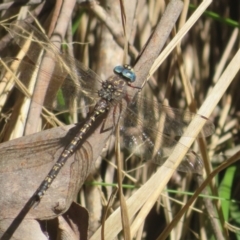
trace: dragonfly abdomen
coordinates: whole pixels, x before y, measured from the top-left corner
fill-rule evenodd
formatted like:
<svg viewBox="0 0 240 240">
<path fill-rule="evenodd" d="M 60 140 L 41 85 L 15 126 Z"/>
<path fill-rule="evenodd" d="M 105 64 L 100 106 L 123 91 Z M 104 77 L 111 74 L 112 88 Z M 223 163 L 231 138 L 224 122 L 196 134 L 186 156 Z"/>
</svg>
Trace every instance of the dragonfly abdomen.
<svg viewBox="0 0 240 240">
<path fill-rule="evenodd" d="M 39 202 L 41 198 L 42 198 L 46 191 L 50 186 L 53 181 L 56 177 L 59 172 L 66 162 L 69 157 L 73 154 L 80 143 L 84 135 L 88 132 L 92 125 L 95 121 L 97 117 L 109 110 L 108 102 L 105 100 L 101 99 L 96 105 L 93 112 L 88 118 L 86 122 L 73 139 L 65 149 L 58 160 L 54 165 L 50 171 L 47 176 L 38 189 L 36 193 L 36 201 Z"/>
</svg>

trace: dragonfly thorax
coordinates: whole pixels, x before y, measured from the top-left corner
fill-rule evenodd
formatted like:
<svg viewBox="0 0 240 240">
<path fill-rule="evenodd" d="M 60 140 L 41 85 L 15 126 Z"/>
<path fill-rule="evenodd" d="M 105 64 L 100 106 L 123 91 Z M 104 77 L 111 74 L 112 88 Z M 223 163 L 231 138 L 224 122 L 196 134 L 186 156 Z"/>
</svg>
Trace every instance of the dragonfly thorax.
<svg viewBox="0 0 240 240">
<path fill-rule="evenodd" d="M 102 83 L 102 87 L 98 92 L 99 97 L 106 100 L 107 101 L 111 102 L 115 101 L 117 102 L 122 99 L 125 92 L 126 82 L 126 81 L 122 79 L 118 79 L 120 78 L 115 76 L 113 77 L 111 77 L 107 80 L 103 82 Z"/>
</svg>

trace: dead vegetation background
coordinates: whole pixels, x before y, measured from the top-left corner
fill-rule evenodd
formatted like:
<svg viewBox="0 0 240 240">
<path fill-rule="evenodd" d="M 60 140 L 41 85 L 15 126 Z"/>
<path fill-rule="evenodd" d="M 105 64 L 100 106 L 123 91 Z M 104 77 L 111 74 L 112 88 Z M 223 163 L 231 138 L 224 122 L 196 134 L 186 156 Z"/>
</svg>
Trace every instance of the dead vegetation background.
<svg viewBox="0 0 240 240">
<path fill-rule="evenodd" d="M 184 1 L 183 9 L 179 18 L 166 41 L 158 42 L 168 46 L 190 17 L 195 18 L 196 23 L 187 30 L 184 37 L 168 56 L 161 56 L 154 72 L 148 71 L 152 77 L 145 85 L 143 90 L 146 96 L 158 101 L 166 101 L 173 107 L 194 111 L 201 107 L 209 94 L 213 103 L 217 105 L 208 117 L 213 121 L 216 129 L 215 133 L 205 141 L 199 142 L 205 169 L 203 177 L 197 178 L 193 175 L 174 172 L 170 180 L 164 183 L 162 179 L 155 181 L 156 185 L 165 185 L 161 194 L 153 191 L 145 201 L 140 196 L 148 196 L 145 190 L 138 192 L 139 187 L 144 186 L 157 170 L 157 166 L 148 162 L 144 167 L 133 157 L 126 162 L 129 156 L 123 151 L 120 155 L 122 166 L 123 180 L 119 180 L 115 164 L 117 156 L 108 150 L 113 148 L 114 140 L 110 141 L 103 161 L 98 160 L 94 164 L 94 169 L 86 180 L 75 201 L 87 209 L 88 213 L 74 203 L 66 214 L 51 221 L 41 220 L 42 240 L 48 233 L 51 239 L 56 239 L 57 233 L 61 240 L 64 234 L 69 234 L 70 239 L 101 239 L 112 239 L 116 238 L 123 239 L 192 239 L 239 239 L 239 176 L 239 166 L 237 162 L 228 167 L 226 163 L 236 161 L 239 147 L 239 73 L 239 61 L 231 61 L 237 56 L 239 47 L 239 36 L 240 4 L 237 0 L 223 1 Z M 15 20 L 15 15 L 19 19 L 26 19 L 33 22 L 33 16 L 42 25 L 49 38 L 63 50 L 93 70 L 104 80 L 111 75 L 113 67 L 126 62 L 133 65 L 162 17 L 168 4 L 168 1 L 125 1 L 123 6 L 121 1 L 72 1 L 44 1 L 40 3 L 31 1 L 26 5 L 17 1 L 0 4 L 2 22 Z M 0 118 L 1 142 L 5 142 L 21 136 L 12 121 L 15 116 L 16 108 L 15 95 L 11 94 L 4 106 L 2 104 Z M 210 94 L 212 90 L 221 77 L 227 66 L 231 66 L 228 83 L 232 82 L 229 88 L 222 86 L 223 92 L 219 96 Z M 10 40 L 5 30 L 1 28 L 0 57 L 12 57 L 17 53 L 7 45 Z M 188 201 L 203 182 L 205 178 L 208 185 L 202 196 L 196 196 L 193 206 Z M 41 128 L 31 129 L 29 134 L 61 125 L 57 122 L 43 120 Z M 135 69 L 138 78 L 142 68 L 149 68 L 153 65 L 151 58 L 156 59 L 149 54 L 149 61 L 144 58 L 144 62 Z M 128 39 L 129 55 L 124 54 L 125 38 L 123 34 L 122 19 L 126 19 L 125 27 Z M 76 120 L 59 118 L 61 124 L 73 124 Z M 129 205 L 125 200 L 136 193 L 136 197 Z M 224 161 L 224 165 L 215 172 L 210 168 L 219 166 Z M 135 213 L 130 213 L 133 205 L 139 205 Z M 123 181 L 122 190 L 117 189 L 118 181 Z M 181 216 L 177 215 L 183 206 L 187 207 Z M 115 209 L 121 205 L 122 212 L 117 214 Z M 194 150 L 200 152 L 198 144 L 194 143 Z M 202 8 L 202 13 L 198 16 L 199 4 Z M 112 213 L 110 222 L 105 222 Z M 180 1 L 170 1 L 174 5 Z M 150 184 L 146 188 L 155 188 Z M 173 16 L 167 16 L 170 21 Z M 81 217 L 81 221 L 75 220 Z M 30 239 L 28 235 L 25 239 Z"/>
</svg>

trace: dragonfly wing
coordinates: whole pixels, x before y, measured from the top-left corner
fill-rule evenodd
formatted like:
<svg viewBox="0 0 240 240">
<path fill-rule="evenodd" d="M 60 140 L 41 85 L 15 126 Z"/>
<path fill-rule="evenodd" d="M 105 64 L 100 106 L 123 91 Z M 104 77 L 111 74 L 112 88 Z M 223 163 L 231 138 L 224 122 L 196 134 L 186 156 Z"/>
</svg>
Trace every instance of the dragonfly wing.
<svg viewBox="0 0 240 240">
<path fill-rule="evenodd" d="M 97 90 L 102 81 L 98 75 L 68 54 L 61 53 L 59 49 L 54 44 L 50 42 L 48 38 L 45 34 L 26 22 L 22 21 L 18 21 L 14 23 L 2 25 L 13 36 L 13 40 L 26 55 L 24 58 L 23 64 L 19 64 L 18 71 L 23 72 L 24 80 L 22 77 L 21 81 L 25 81 L 31 77 L 34 71 L 40 72 L 45 78 L 51 78 L 50 84 L 48 87 L 48 96 L 46 97 L 45 106 L 52 109 L 52 107 L 51 99 L 56 95 L 57 89 L 62 88 L 62 92 L 65 101 L 73 102 L 71 101 L 80 102 L 78 98 L 84 98 L 86 102 L 86 105 L 94 104 L 97 97 L 98 99 Z M 43 55 L 43 49 L 48 57 L 52 59 L 54 63 L 54 69 L 43 69 L 40 64 L 41 54 Z M 69 106 L 64 107 L 56 106 L 53 108 L 62 109 L 67 109 Z M 44 79 L 41 85 L 48 84 L 48 80 L 44 84 Z M 29 42 L 29 47 L 25 47 L 28 40 Z M 13 59 L 16 61 L 22 61 L 22 59 Z M 48 100 L 49 97 L 51 100 Z"/>
<path fill-rule="evenodd" d="M 160 135 L 159 142 L 155 142 L 157 136 L 151 137 L 151 135 L 155 135 L 151 132 L 142 132 L 142 130 L 138 128 L 134 127 L 135 128 L 122 128 L 121 131 L 122 141 L 122 145 L 132 153 L 130 154 L 134 154 L 144 161 L 152 160 L 155 163 L 160 166 L 163 165 L 172 152 L 176 145 L 177 141 L 165 135 Z M 191 150 L 188 150 L 187 154 L 186 154 L 181 163 L 178 167 L 177 170 L 184 172 L 201 173 L 202 171 L 203 165 L 201 157 L 198 154 Z M 185 151 L 187 147 L 181 144 L 179 148 Z"/>
<path fill-rule="evenodd" d="M 140 116 L 135 114 L 138 112 L 137 106 L 131 103 L 124 114 L 121 119 L 121 133 L 123 145 L 126 148 L 136 155 L 145 160 L 152 160 L 159 165 L 163 165 L 166 160 L 170 155 L 178 142 L 174 133 L 173 135 L 171 129 L 164 130 L 158 125 L 153 112 L 151 116 L 150 112 L 146 114 L 140 115 L 143 113 L 139 112 Z M 179 171 L 200 173 L 203 167 L 202 163 L 202 159 L 193 150 L 188 150 L 188 151 L 178 169 Z M 182 150 L 186 151 L 187 147 L 181 144 L 180 147 Z M 183 126 L 178 120 L 177 124 L 183 128 Z M 179 131 L 177 135 L 181 135 Z M 148 107 L 148 112 L 150 110 Z M 150 120 L 148 118 L 149 116 Z"/>
<path fill-rule="evenodd" d="M 30 135 L 7 142 L 1 144 L 0 149 L 0 181 L 1 185 L 0 192 L 0 220 L 6 218 L 15 218 L 19 212 L 38 188 L 40 184 L 44 179 L 56 161 L 57 161 L 65 146 L 75 135 L 75 127 L 68 132 L 61 127 L 59 127 L 37 133 L 37 134 Z M 88 175 L 92 165 L 93 156 L 91 147 L 88 143 L 84 143 L 81 149 L 77 150 L 68 160 L 56 178 L 37 208 L 31 210 L 27 218 L 33 218 L 38 219 L 45 218 L 56 215 L 55 209 L 59 213 L 67 209 L 78 192 L 80 187 Z M 61 207 L 55 204 L 62 203 Z"/>
<path fill-rule="evenodd" d="M 209 136 L 214 133 L 215 129 L 214 124 L 210 120 L 203 116 L 196 114 L 192 113 L 192 112 L 174 108 L 164 105 L 154 100 L 148 99 L 140 93 L 135 95 L 129 105 L 128 109 L 132 114 L 136 114 L 139 120 L 144 126 L 148 126 L 149 128 L 153 128 L 157 129 L 163 133 L 169 135 L 182 136 L 190 122 L 191 122 L 193 118 L 198 118 L 200 122 L 201 120 L 207 121 L 206 122 L 202 130 L 203 134 L 205 137 Z M 162 129 L 158 128 L 158 124 L 162 124 Z M 192 137 L 190 134 L 188 137 Z"/>
<path fill-rule="evenodd" d="M 83 89 L 79 83 L 80 82 L 74 82 L 72 78 L 64 72 L 53 73 L 50 73 L 39 68 L 39 66 L 33 64 L 33 63 L 22 60 L 11 58 L 2 59 L 2 65 L 0 62 L 0 69 L 3 76 L 1 81 L 5 80 L 7 82 L 6 87 L 4 90 L 4 94 L 11 92 L 14 86 L 19 89 L 24 97 L 31 98 L 33 93 L 37 78 L 37 74 L 41 71 L 41 81 L 38 85 L 38 92 L 45 91 L 48 79 L 46 82 L 43 80 L 51 78 L 51 82 L 48 86 L 43 105 L 48 109 L 53 109 L 61 111 L 66 110 L 68 111 L 72 109 L 75 101 L 76 110 L 80 112 L 87 108 L 86 107 L 94 105 L 98 98 L 97 91 L 93 92 L 90 97 L 89 92 L 83 92 Z M 40 102 L 36 99 L 33 100 L 38 104 L 42 104 L 40 98 Z M 3 65 L 3 61 L 6 64 L 8 69 Z"/>
</svg>

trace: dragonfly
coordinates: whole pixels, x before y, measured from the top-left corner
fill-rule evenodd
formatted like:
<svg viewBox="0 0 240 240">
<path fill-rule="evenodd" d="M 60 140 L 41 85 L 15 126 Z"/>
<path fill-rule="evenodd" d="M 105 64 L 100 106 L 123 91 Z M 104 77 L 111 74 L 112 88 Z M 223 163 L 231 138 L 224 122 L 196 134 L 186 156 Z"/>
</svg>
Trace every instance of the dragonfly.
<svg viewBox="0 0 240 240">
<path fill-rule="evenodd" d="M 92 128 L 95 122 L 99 117 L 109 113 L 114 114 L 113 118 L 116 120 L 113 124 L 113 129 L 117 123 L 119 123 L 122 142 L 122 146 L 128 149 L 135 154 L 146 160 L 151 160 L 161 166 L 166 160 L 173 150 L 177 143 L 176 136 L 182 136 L 186 128 L 193 118 L 198 118 L 201 122 L 203 118 L 206 122 L 202 130 L 203 136 L 210 136 L 214 131 L 214 126 L 212 122 L 203 116 L 198 115 L 191 112 L 173 108 L 147 98 L 139 90 L 131 96 L 131 89 L 139 89 L 133 85 L 137 81 L 137 77 L 133 69 L 128 64 L 114 67 L 114 75 L 108 78 L 104 81 L 94 72 L 67 54 L 59 53 L 59 51 L 44 34 L 29 24 L 23 21 L 4 26 L 13 37 L 15 41 L 21 49 L 29 38 L 31 40 L 31 44 L 26 52 L 26 56 L 22 60 L 9 58 L 2 60 L 8 65 L 14 65 L 17 61 L 19 65 L 15 71 L 15 75 L 20 81 L 15 83 L 17 89 L 28 88 L 29 84 L 27 81 L 33 74 L 36 69 L 41 72 L 44 76 L 52 78 L 44 101 L 43 106 L 50 109 L 60 109 L 60 110 L 72 108 L 68 106 L 74 101 L 79 104 L 78 110 L 81 111 L 89 106 L 94 106 L 88 115 L 83 126 L 66 146 L 59 158 L 40 185 L 35 194 L 34 207 L 38 204 L 70 156 L 72 156 L 78 147 L 83 142 L 83 138 Z M 203 167 L 201 157 L 190 149 L 177 169 L 181 171 L 186 172 L 200 173 Z M 54 62 L 54 70 L 50 72 L 40 68 L 39 59 L 43 50 Z M 59 93 L 63 96 L 64 104 L 60 104 L 56 99 Z M 165 124 L 160 129 L 159 124 L 163 118 Z M 182 144 L 184 150 L 187 147 Z M 81 106 L 83 102 L 85 107 Z"/>
</svg>

